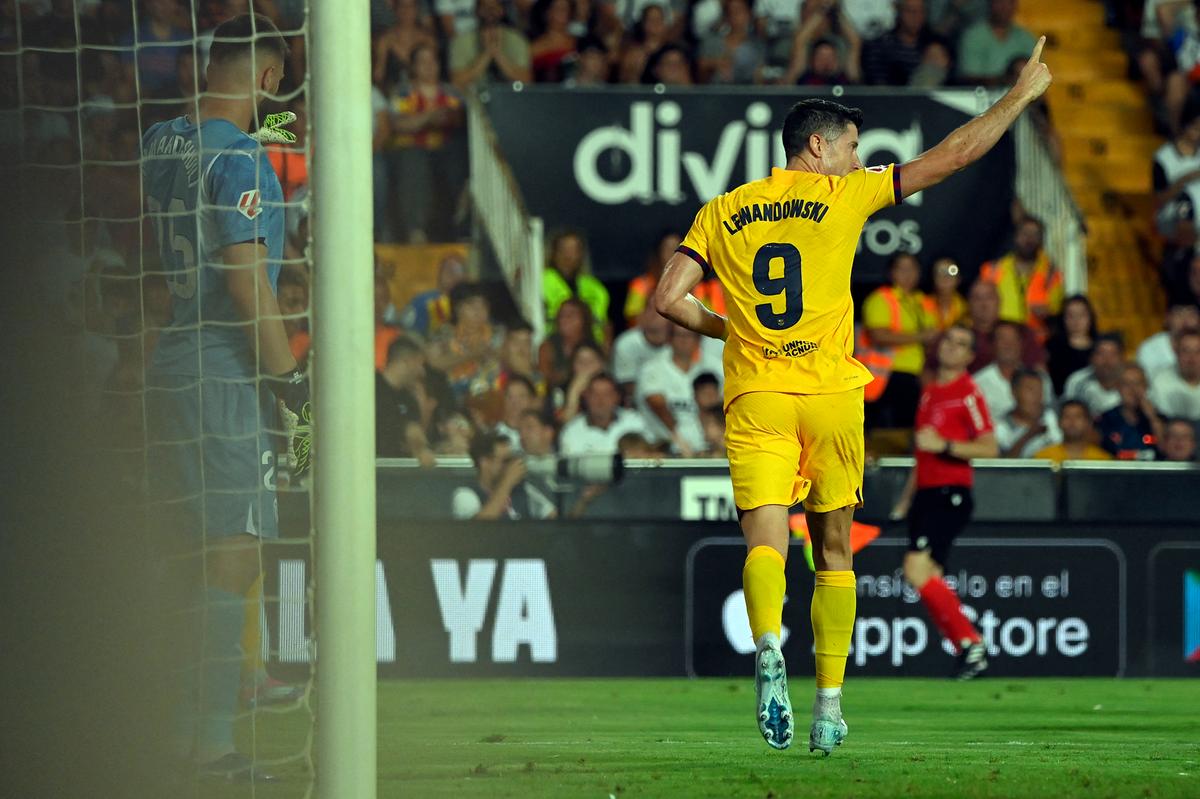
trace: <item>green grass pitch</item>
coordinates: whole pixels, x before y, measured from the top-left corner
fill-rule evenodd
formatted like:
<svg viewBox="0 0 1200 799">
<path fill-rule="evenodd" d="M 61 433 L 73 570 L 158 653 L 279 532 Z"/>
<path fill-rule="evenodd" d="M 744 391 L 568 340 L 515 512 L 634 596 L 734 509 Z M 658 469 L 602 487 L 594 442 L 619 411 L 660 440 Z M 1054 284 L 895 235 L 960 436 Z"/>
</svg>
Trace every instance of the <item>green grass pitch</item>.
<svg viewBox="0 0 1200 799">
<path fill-rule="evenodd" d="M 842 705 L 851 731 L 846 743 L 828 758 L 807 751 L 807 722 L 811 700 L 811 679 L 796 677 L 790 685 L 799 720 L 794 747 L 781 753 L 768 748 L 756 732 L 751 679 L 505 680 L 385 681 L 379 684 L 379 797 L 760 797 L 818 799 L 829 797 L 1055 797 L 1200 797 L 1200 682 L 1182 680 L 984 679 L 965 685 L 943 680 L 859 679 L 848 682 Z M 258 730 L 262 751 L 302 747 L 306 729 L 286 715 L 260 714 Z M 295 770 L 282 771 L 283 783 L 255 788 L 258 799 L 304 795 L 308 780 Z M 213 787 L 212 797 L 251 796 L 249 788 Z"/>
</svg>

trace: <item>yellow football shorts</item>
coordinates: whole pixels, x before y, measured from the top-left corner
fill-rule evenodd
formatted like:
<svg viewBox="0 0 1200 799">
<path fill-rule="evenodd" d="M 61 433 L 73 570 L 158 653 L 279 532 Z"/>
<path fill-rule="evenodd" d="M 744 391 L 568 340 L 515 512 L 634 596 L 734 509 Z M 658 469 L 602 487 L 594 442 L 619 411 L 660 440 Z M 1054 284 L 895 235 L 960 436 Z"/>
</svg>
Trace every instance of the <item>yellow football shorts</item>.
<svg viewBox="0 0 1200 799">
<path fill-rule="evenodd" d="M 743 511 L 770 504 L 789 506 L 803 500 L 808 511 L 826 512 L 850 505 L 861 506 L 864 463 L 864 391 L 860 388 L 833 394 L 790 394 L 771 392 L 753 392 L 740 395 L 728 406 L 726 414 L 726 442 L 736 506 Z"/>
</svg>

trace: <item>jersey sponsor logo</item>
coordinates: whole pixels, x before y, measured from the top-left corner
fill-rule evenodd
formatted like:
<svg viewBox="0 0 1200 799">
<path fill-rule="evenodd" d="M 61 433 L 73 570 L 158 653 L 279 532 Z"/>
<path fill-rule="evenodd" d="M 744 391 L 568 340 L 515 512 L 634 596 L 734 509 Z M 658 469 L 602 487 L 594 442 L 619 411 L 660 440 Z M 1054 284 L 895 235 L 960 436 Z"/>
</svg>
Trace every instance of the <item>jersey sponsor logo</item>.
<svg viewBox="0 0 1200 799">
<path fill-rule="evenodd" d="M 768 360 L 780 357 L 798 358 L 814 352 L 819 349 L 819 345 L 813 342 L 801 340 L 795 340 L 784 343 L 780 349 L 776 349 L 765 346 L 762 347 L 763 357 Z"/>
<path fill-rule="evenodd" d="M 237 207 L 238 212 L 248 219 L 252 220 L 262 213 L 261 196 L 260 189 L 253 189 L 243 192 L 240 196 Z"/>
</svg>

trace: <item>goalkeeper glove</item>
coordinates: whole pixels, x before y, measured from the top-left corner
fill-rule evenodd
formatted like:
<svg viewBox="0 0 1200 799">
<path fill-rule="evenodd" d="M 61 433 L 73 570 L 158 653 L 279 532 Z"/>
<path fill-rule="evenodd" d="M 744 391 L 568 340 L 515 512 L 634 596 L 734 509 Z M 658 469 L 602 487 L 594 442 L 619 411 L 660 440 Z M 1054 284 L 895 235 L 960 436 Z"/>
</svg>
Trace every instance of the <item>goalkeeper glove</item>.
<svg viewBox="0 0 1200 799">
<path fill-rule="evenodd" d="M 283 421 L 292 458 L 292 475 L 297 478 L 306 473 L 311 464 L 312 420 L 312 410 L 308 380 L 305 374 L 297 368 L 291 371 L 267 380 L 268 387 L 277 398 L 281 417 Z"/>
<path fill-rule="evenodd" d="M 293 123 L 297 118 L 295 113 L 290 111 L 285 111 L 278 113 L 268 114 L 263 120 L 258 130 L 250 135 L 261 144 L 294 144 L 297 140 L 296 135 L 290 131 L 285 130 L 283 126 Z"/>
</svg>

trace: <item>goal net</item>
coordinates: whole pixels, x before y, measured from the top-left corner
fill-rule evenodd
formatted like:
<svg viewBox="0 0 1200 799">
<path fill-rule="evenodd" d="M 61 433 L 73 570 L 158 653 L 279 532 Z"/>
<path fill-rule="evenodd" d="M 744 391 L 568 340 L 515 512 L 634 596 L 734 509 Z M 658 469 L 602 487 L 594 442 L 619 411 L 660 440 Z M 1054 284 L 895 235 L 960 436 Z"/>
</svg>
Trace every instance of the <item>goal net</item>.
<svg viewBox="0 0 1200 799">
<path fill-rule="evenodd" d="M 312 267 L 309 227 L 308 0 L 0 0 L 0 140 L 8 168 L 33 169 L 48 187 L 33 212 L 52 251 L 52 268 L 37 278 L 39 297 L 78 334 L 83 362 L 79 411 L 96 420 L 96 434 L 116 469 L 140 485 L 147 512 L 141 534 L 155 572 L 181 603 L 166 609 L 179 635 L 159 646 L 174 646 L 179 722 L 168 732 L 196 796 L 229 795 L 216 788 L 246 763 L 285 782 L 288 796 L 312 795 L 314 789 L 313 592 L 314 574 L 311 494 L 262 359 L 268 322 L 282 323 L 287 350 L 304 373 L 310 357 L 309 290 Z M 214 29 L 225 20 L 251 11 L 271 19 L 287 43 L 279 86 L 245 125 L 250 135 L 261 134 L 266 114 L 291 111 L 297 119 L 271 134 L 263 155 L 235 129 L 195 125 L 212 52 L 248 41 L 214 42 Z M 231 266 L 221 254 L 246 243 L 266 250 L 269 288 L 250 280 L 252 305 L 238 305 L 232 272 L 258 270 L 257 262 Z M 213 183 L 225 160 L 243 155 L 253 164 L 252 183 L 229 195 Z M 143 150 L 143 135 L 159 122 L 178 127 L 156 138 Z M 224 751 L 240 755 L 207 773 L 198 768 Z M 252 48 L 253 69 L 264 63 L 263 49 Z M 241 795 L 260 795 L 262 787 L 252 780 Z"/>
</svg>

